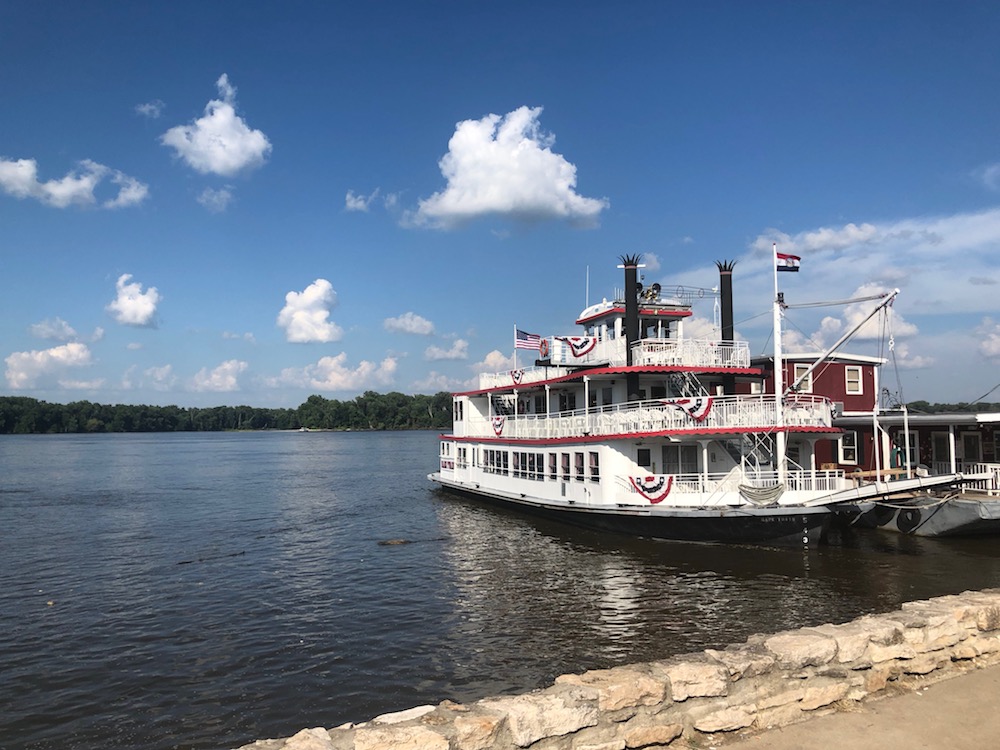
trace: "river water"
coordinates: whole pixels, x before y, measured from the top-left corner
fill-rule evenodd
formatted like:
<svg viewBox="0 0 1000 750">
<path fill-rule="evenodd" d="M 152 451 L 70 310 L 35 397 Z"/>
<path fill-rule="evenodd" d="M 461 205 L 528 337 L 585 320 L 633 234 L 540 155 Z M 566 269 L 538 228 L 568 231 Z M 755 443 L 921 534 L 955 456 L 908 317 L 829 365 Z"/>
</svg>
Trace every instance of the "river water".
<svg viewBox="0 0 1000 750">
<path fill-rule="evenodd" d="M 316 726 L 331 726 L 446 698 L 461 701 L 544 686 L 560 673 L 660 658 L 744 640 L 750 634 L 847 619 L 897 608 L 903 601 L 1000 585 L 1000 546 L 995 539 L 923 540 L 876 531 L 849 532 L 813 551 L 643 541 L 543 522 L 442 494 L 425 479 L 438 462 L 435 433 L 249 433 L 0 437 L 0 750 L 94 748 L 227 748 Z"/>
</svg>

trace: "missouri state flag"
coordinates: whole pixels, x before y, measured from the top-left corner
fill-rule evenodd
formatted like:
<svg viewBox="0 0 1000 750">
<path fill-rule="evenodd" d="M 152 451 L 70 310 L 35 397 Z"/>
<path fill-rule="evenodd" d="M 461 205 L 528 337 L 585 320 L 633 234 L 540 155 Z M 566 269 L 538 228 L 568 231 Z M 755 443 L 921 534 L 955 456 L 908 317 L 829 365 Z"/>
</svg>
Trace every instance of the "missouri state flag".
<svg viewBox="0 0 1000 750">
<path fill-rule="evenodd" d="M 798 272 L 800 267 L 800 262 L 801 258 L 798 256 L 776 252 L 775 254 L 777 271 L 786 272 Z"/>
</svg>

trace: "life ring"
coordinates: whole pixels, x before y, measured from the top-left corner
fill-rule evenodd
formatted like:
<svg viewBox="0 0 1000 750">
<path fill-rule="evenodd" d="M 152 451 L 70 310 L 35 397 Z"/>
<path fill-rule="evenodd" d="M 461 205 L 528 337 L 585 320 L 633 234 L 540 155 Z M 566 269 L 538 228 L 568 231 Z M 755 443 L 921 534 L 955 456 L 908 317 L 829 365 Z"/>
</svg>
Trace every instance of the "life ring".
<svg viewBox="0 0 1000 750">
<path fill-rule="evenodd" d="M 549 344 L 547 339 L 541 339 L 539 346 L 539 355 L 540 359 L 549 359 Z"/>
</svg>

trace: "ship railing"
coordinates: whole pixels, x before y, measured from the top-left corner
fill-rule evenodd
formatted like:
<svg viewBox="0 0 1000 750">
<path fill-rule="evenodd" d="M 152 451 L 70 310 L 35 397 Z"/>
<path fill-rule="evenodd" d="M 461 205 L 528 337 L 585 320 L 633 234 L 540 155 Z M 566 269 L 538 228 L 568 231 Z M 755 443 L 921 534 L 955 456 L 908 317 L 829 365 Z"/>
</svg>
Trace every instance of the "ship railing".
<svg viewBox="0 0 1000 750">
<path fill-rule="evenodd" d="M 748 342 L 736 341 L 722 341 L 691 339 L 644 339 L 632 345 L 632 364 L 638 366 L 666 366 L 670 365 L 704 367 L 745 368 L 750 367 L 750 350 Z"/>
<path fill-rule="evenodd" d="M 994 495 L 1000 495 L 1000 463 L 957 460 L 956 465 L 957 472 L 970 477 L 975 476 L 975 479 L 966 479 L 963 483 L 963 489 Z M 935 461 L 933 467 L 936 474 L 952 474 L 950 461 Z"/>
<path fill-rule="evenodd" d="M 569 368 L 557 367 L 530 366 L 525 368 L 508 370 L 495 373 L 480 373 L 479 378 L 479 389 L 511 387 L 516 387 L 566 375 L 570 373 Z"/>
<path fill-rule="evenodd" d="M 757 472 L 751 477 L 740 471 L 738 469 L 723 473 L 683 473 L 668 475 L 642 475 L 638 477 L 616 476 L 614 481 L 619 502 L 631 504 L 651 504 L 654 500 L 671 504 L 697 505 L 703 507 L 732 504 L 739 495 L 741 486 L 767 489 L 778 485 L 779 477 L 776 471 Z M 785 476 L 786 488 L 790 491 L 815 492 L 834 492 L 843 488 L 844 474 L 843 470 L 822 470 L 812 471 L 804 469 L 787 472 Z M 645 492 L 639 488 L 643 485 L 662 488 L 657 492 Z M 662 498 L 658 497 L 668 486 L 669 490 Z"/>
<path fill-rule="evenodd" d="M 510 387 L 535 383 L 569 374 L 573 368 L 602 365 L 613 366 L 626 366 L 627 360 L 624 339 L 601 339 L 585 337 L 550 336 L 544 340 L 551 366 L 532 366 L 493 373 L 480 373 L 479 389 Z M 690 339 L 643 339 L 632 346 L 632 365 L 637 366 L 669 366 L 731 368 L 746 368 L 750 366 L 749 342 Z"/>
<path fill-rule="evenodd" d="M 517 414 L 494 420 L 483 418 L 466 419 L 466 437 L 503 437 L 523 439 L 539 439 L 650 433 L 667 431 L 701 433 L 732 429 L 765 431 L 779 426 L 773 394 L 716 397 L 705 396 L 685 398 L 636 401 L 583 410 L 567 411 L 550 414 Z M 830 427 L 832 418 L 832 405 L 828 398 L 799 394 L 792 399 L 784 399 L 782 424 L 793 427 Z"/>
</svg>

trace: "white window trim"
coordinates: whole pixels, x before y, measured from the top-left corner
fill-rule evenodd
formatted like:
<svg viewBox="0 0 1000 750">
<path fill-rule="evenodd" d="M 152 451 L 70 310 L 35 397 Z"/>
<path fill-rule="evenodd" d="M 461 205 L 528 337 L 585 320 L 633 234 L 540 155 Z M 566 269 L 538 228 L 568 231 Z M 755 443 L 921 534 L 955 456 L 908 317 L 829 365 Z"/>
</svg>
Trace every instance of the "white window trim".
<svg viewBox="0 0 1000 750">
<path fill-rule="evenodd" d="M 793 363 L 793 378 L 792 383 L 797 382 L 800 377 L 811 367 L 811 365 L 802 363 Z M 803 380 L 798 389 L 800 393 L 812 393 L 813 389 L 813 373 L 809 373 L 805 380 Z"/>
<path fill-rule="evenodd" d="M 845 366 L 845 394 L 850 395 L 864 395 L 863 369 L 858 366 Z M 857 390 L 851 390 L 851 386 L 852 382 L 849 376 L 851 372 L 857 372 Z"/>
</svg>

